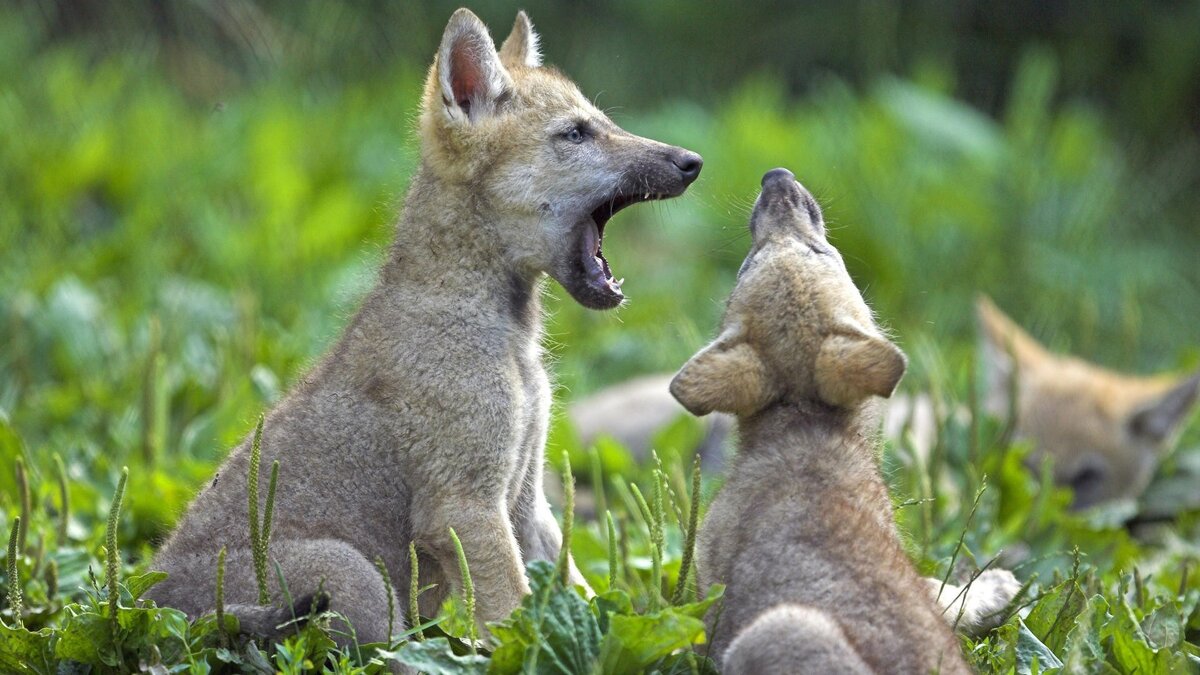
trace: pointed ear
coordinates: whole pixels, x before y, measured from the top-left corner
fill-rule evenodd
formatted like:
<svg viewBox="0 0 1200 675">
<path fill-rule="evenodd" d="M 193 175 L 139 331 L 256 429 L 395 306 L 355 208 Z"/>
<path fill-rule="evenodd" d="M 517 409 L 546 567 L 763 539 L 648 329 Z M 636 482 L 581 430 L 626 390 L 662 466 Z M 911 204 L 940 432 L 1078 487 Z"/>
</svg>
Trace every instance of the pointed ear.
<svg viewBox="0 0 1200 675">
<path fill-rule="evenodd" d="M 499 54 L 502 62 L 510 68 L 520 66 L 531 68 L 540 67 L 542 62 L 539 50 L 539 37 L 534 30 L 531 21 L 522 9 L 517 15 L 512 30 L 500 49 Z"/>
<path fill-rule="evenodd" d="M 766 367 L 754 348 L 742 340 L 734 332 L 720 337 L 691 358 L 674 377 L 670 385 L 670 393 L 692 414 L 702 416 L 714 411 L 730 413 L 741 416 L 748 416 L 760 410 L 771 399 L 773 388 L 769 381 Z"/>
<path fill-rule="evenodd" d="M 1021 371 L 1034 367 L 1049 357 L 1049 353 L 1032 337 L 1022 329 L 998 308 L 988 296 L 982 294 L 977 297 L 976 306 L 980 337 L 980 350 L 978 356 L 983 366 L 987 400 L 986 407 L 994 413 L 999 413 L 1007 408 L 1012 397 L 1010 389 L 1014 381 L 1014 375 L 1019 383 Z"/>
<path fill-rule="evenodd" d="M 831 335 L 824 340 L 818 354 L 815 367 L 815 379 L 819 396 L 828 403 L 840 406 L 851 406 L 870 396 L 891 397 L 906 369 L 907 361 L 902 351 L 893 343 L 882 337 L 852 329 L 847 331 Z"/>
<path fill-rule="evenodd" d="M 1200 371 L 1182 381 L 1148 404 L 1137 409 L 1129 418 L 1128 425 L 1131 435 L 1156 443 L 1163 443 L 1180 430 L 1200 397 Z"/>
<path fill-rule="evenodd" d="M 473 121 L 493 113 L 497 102 L 511 87 L 511 78 L 502 65 L 488 30 L 475 14 L 466 9 L 459 9 L 452 16 L 445 30 L 438 52 L 436 69 L 443 104 L 449 117 L 456 121 Z"/>
</svg>

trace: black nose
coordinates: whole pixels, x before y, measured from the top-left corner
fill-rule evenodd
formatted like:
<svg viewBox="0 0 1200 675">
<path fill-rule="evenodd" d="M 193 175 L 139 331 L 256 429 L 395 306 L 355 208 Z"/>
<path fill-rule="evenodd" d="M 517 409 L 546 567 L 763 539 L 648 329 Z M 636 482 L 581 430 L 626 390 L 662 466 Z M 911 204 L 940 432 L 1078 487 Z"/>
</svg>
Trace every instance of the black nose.
<svg viewBox="0 0 1200 675">
<path fill-rule="evenodd" d="M 690 151 L 682 150 L 673 156 L 671 161 L 681 172 L 684 183 L 690 185 L 699 175 L 703 165 L 703 159 L 699 154 Z"/>
<path fill-rule="evenodd" d="M 762 178 L 761 185 L 765 188 L 769 182 L 782 179 L 789 181 L 795 181 L 795 177 L 792 172 L 785 168 L 775 168 L 765 173 Z"/>
</svg>

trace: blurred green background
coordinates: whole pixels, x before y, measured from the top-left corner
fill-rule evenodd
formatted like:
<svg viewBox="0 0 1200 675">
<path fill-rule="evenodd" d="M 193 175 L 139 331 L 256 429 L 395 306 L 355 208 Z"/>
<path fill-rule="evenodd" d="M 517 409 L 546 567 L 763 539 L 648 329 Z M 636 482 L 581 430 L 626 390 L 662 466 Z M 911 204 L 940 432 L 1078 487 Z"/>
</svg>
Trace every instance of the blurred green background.
<svg viewBox="0 0 1200 675">
<path fill-rule="evenodd" d="M 543 51 L 625 128 L 703 153 L 705 173 L 683 199 L 633 209 L 615 220 L 605 247 L 631 301 L 613 314 L 584 311 L 550 284 L 549 339 L 563 396 L 578 395 L 642 372 L 674 369 L 710 335 L 748 242 L 744 225 L 763 171 L 787 165 L 823 201 L 832 237 L 873 306 L 916 360 L 915 384 L 930 372 L 959 372 L 973 344 L 972 297 L 982 290 L 1047 343 L 1116 368 L 1148 373 L 1200 364 L 1200 226 L 1200 39 L 1200 3 L 920 2 L 769 3 L 600 1 L 524 3 L 542 36 Z M 200 476 L 331 342 L 374 277 L 416 158 L 413 128 L 420 82 L 454 2 L 23 1 L 0 8 L 0 407 L 30 447 L 77 448 L 81 457 L 104 462 L 102 448 L 144 448 L 195 458 Z M 489 0 L 472 6 L 502 40 L 518 6 Z"/>
</svg>

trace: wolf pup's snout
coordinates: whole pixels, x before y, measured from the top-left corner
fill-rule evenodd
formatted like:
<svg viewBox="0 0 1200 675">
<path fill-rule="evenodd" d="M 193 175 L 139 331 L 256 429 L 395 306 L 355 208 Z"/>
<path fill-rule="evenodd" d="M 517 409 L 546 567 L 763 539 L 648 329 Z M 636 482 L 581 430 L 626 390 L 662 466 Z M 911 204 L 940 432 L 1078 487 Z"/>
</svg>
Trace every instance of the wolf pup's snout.
<svg viewBox="0 0 1200 675">
<path fill-rule="evenodd" d="M 825 252 L 823 215 L 814 197 L 795 177 L 791 171 L 785 168 L 775 168 L 765 173 L 761 180 L 762 189 L 750 222 L 750 230 L 756 236 L 772 230 L 776 231 L 793 232 L 799 227 L 802 237 L 812 246 Z"/>
<path fill-rule="evenodd" d="M 795 176 L 791 171 L 785 168 L 775 168 L 765 173 L 762 178 L 761 185 L 765 189 L 769 183 L 774 182 L 779 180 L 783 180 L 791 182 L 795 182 Z"/>
<path fill-rule="evenodd" d="M 699 175 L 703 166 L 703 158 L 697 153 L 680 148 L 676 148 L 671 158 L 672 164 L 679 170 L 683 184 L 687 186 L 694 182 Z"/>
</svg>

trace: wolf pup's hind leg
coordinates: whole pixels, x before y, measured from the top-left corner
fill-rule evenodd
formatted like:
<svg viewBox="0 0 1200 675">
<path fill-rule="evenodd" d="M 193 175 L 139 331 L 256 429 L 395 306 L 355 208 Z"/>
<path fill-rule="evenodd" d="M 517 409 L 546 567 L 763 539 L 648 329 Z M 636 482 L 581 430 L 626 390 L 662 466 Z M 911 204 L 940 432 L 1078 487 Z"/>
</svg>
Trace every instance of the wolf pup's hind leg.
<svg viewBox="0 0 1200 675">
<path fill-rule="evenodd" d="M 252 636 L 268 640 L 283 639 L 290 630 L 285 624 L 328 609 L 339 614 L 346 620 L 334 620 L 331 631 L 339 644 L 387 642 L 388 594 L 377 568 L 357 549 L 342 541 L 313 539 L 272 541 L 267 582 L 270 599 L 267 605 L 257 604 L 258 592 L 251 552 L 247 548 L 232 549 L 227 554 L 224 593 L 227 612 L 238 616 L 242 631 Z M 146 595 L 161 605 L 183 609 L 192 618 L 214 610 L 216 554 L 187 554 L 175 559 L 159 559 L 159 567 L 175 578 L 189 583 L 171 583 L 171 577 Z M 277 561 L 287 587 L 288 597 L 284 597 L 275 567 Z M 394 633 L 404 630 L 398 615 Z M 194 584 L 197 579 L 211 579 L 206 584 Z M 396 607 L 403 606 L 392 596 Z"/>
</svg>

